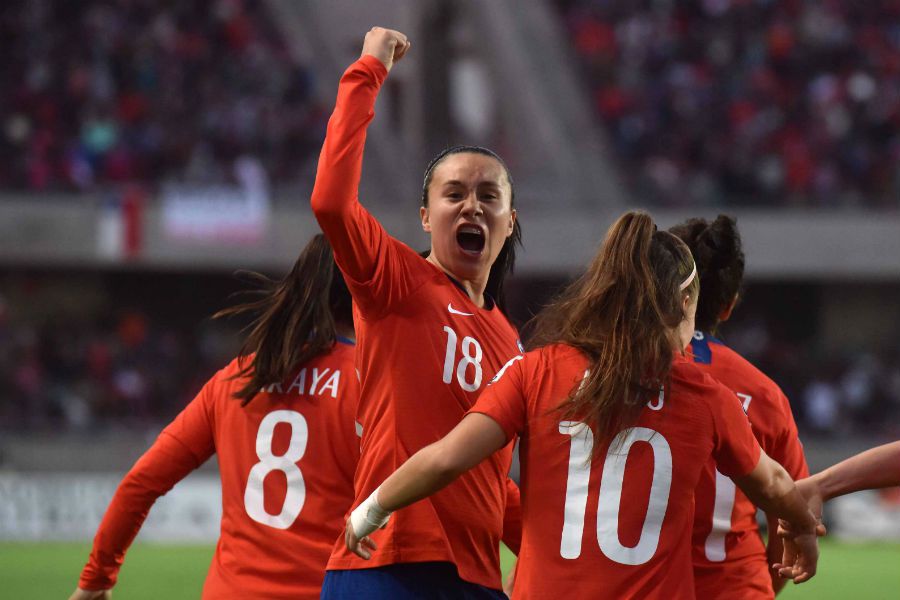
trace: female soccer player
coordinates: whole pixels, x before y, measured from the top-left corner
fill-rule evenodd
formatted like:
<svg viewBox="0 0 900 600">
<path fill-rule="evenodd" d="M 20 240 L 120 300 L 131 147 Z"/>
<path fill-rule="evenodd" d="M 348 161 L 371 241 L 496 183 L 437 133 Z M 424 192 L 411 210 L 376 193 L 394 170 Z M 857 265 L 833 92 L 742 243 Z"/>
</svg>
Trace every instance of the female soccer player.
<svg viewBox="0 0 900 600">
<path fill-rule="evenodd" d="M 375 27 L 365 37 L 361 58 L 344 72 L 320 157 L 311 207 L 330 241 L 353 298 L 358 337 L 357 359 L 361 380 L 359 420 L 363 428 L 360 463 L 355 480 L 357 502 L 365 499 L 392 470 L 419 449 L 448 433 L 470 409 L 483 386 L 509 358 L 520 352 L 517 334 L 503 312 L 503 278 L 513 265 L 515 244 L 519 239 L 511 177 L 500 157 L 481 147 L 454 147 L 436 156 L 426 171 L 420 212 L 423 229 L 431 234 L 431 249 L 426 259 L 394 238 L 362 207 L 357 198 L 366 132 L 379 90 L 391 67 L 411 47 L 403 33 Z M 344 597 L 386 598 L 427 597 L 439 588 L 449 597 L 502 597 L 498 551 L 508 494 L 505 482 L 512 455 L 509 446 L 470 472 L 451 487 L 415 507 L 374 535 L 383 550 L 375 560 L 367 563 L 345 549 L 341 539 L 336 547 L 323 586 L 323 598 Z"/>
<path fill-rule="evenodd" d="M 657 230 L 648 215 L 632 211 L 613 224 L 600 251 L 585 274 L 537 317 L 533 343 L 537 349 L 509 360 L 461 423 L 448 436 L 417 453 L 352 512 L 346 531 L 346 546 L 367 557 L 376 547 L 368 537 L 393 511 L 436 492 L 507 444 L 514 435 L 521 435 L 523 534 L 514 598 L 694 598 L 690 545 L 694 490 L 703 466 L 711 458 L 760 504 L 795 524 L 800 554 L 791 566 L 798 582 L 813 576 L 817 558 L 816 521 L 785 471 L 761 451 L 734 394 L 707 376 L 680 353 L 692 337 L 698 285 L 690 251 L 676 236 Z M 466 506 L 459 506 L 456 514 L 465 519 Z M 401 511 L 393 519 L 405 519 Z"/>
<path fill-rule="evenodd" d="M 789 402 L 777 384 L 714 336 L 719 325 L 730 317 L 737 303 L 744 270 L 744 256 L 736 223 L 732 218 L 721 214 L 712 224 L 703 219 L 692 219 L 669 229 L 688 245 L 695 259 L 700 280 L 701 290 L 696 316 L 696 330 L 691 341 L 691 354 L 695 364 L 734 392 L 740 400 L 753 428 L 754 434 L 764 451 L 795 479 L 808 477 L 808 469 Z M 786 581 L 769 568 L 769 564 L 779 561 L 782 555 L 782 540 L 775 534 L 779 522 L 769 514 L 769 547 L 764 547 L 758 528 L 755 505 L 711 462 L 705 467 L 696 491 L 693 554 L 697 598 L 741 598 L 749 600 L 771 599 Z"/>
<path fill-rule="evenodd" d="M 323 235 L 317 235 L 304 249 L 287 278 L 271 286 L 255 300 L 221 311 L 219 315 L 257 313 L 240 356 L 210 379 L 197 396 L 160 435 L 155 443 L 127 474 L 117 490 L 95 537 L 93 551 L 70 600 L 109 599 L 125 554 L 155 500 L 214 454 L 218 453 L 223 507 L 221 534 L 203 589 L 203 599 L 246 598 L 318 598 L 326 563 L 353 497 L 353 474 L 360 454 L 354 419 L 358 400 L 358 381 L 355 373 L 351 298 L 334 266 L 331 250 Z"/>
</svg>

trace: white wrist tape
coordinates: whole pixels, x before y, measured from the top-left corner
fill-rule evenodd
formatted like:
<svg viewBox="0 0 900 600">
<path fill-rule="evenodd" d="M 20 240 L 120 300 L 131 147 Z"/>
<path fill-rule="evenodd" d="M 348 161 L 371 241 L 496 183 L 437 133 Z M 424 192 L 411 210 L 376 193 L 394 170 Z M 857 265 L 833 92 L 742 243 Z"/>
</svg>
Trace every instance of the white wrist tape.
<svg viewBox="0 0 900 600">
<path fill-rule="evenodd" d="M 382 527 L 388 522 L 391 512 L 382 508 L 377 499 L 377 495 L 380 489 L 380 485 L 367 499 L 351 512 L 350 519 L 353 530 L 359 540 Z"/>
</svg>

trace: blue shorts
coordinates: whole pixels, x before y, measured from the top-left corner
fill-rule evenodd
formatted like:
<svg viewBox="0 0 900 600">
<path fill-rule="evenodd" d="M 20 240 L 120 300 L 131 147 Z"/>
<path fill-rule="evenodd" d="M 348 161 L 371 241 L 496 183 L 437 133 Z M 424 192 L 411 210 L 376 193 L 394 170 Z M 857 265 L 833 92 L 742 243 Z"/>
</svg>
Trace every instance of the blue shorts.
<svg viewBox="0 0 900 600">
<path fill-rule="evenodd" d="M 507 596 L 501 591 L 461 580 L 454 564 L 447 562 L 424 562 L 422 563 L 402 563 L 367 569 L 349 570 L 331 570 L 326 572 L 320 596 L 321 600 L 355 599 L 390 600 L 507 600 Z"/>
</svg>

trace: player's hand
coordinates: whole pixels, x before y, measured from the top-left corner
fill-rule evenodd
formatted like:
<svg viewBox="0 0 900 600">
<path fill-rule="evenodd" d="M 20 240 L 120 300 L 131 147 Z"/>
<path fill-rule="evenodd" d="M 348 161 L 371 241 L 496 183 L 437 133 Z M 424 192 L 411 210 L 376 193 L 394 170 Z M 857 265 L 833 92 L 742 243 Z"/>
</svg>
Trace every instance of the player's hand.
<svg viewBox="0 0 900 600">
<path fill-rule="evenodd" d="M 807 581 L 815 575 L 818 561 L 818 536 L 817 531 L 800 533 L 795 535 L 784 537 L 784 551 L 781 563 L 776 563 L 773 567 L 783 579 L 792 579 L 796 585 Z"/>
<path fill-rule="evenodd" d="M 69 600 L 111 600 L 112 596 L 112 590 L 85 590 L 80 588 L 76 588 L 69 598 Z"/>
<path fill-rule="evenodd" d="M 377 545 L 371 539 L 368 535 L 359 539 L 356 535 L 350 519 L 348 519 L 345 528 L 345 542 L 348 549 L 358 556 L 366 560 L 371 559 L 371 553 L 377 549 Z"/>
<path fill-rule="evenodd" d="M 823 513 L 823 496 L 817 481 L 814 476 L 794 482 L 797 488 L 806 500 L 810 511 L 821 521 Z"/>
<path fill-rule="evenodd" d="M 371 55 L 378 59 L 390 71 L 394 63 L 400 60 L 409 49 L 411 44 L 406 35 L 398 31 L 374 26 L 365 36 L 361 56 Z"/>
</svg>

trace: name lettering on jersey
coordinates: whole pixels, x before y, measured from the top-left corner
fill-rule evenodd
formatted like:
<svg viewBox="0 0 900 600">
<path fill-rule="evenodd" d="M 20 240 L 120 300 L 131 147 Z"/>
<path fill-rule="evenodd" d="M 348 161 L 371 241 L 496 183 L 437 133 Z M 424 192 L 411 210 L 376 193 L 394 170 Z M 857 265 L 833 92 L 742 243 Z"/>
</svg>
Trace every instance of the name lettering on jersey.
<svg viewBox="0 0 900 600">
<path fill-rule="evenodd" d="M 654 411 L 658 411 L 662 409 L 664 405 L 664 388 L 661 386 L 657 400 L 652 400 L 647 403 L 647 407 Z"/>
<path fill-rule="evenodd" d="M 735 394 L 740 398 L 743 410 L 747 415 L 749 408 L 750 404 L 752 400 L 752 396 L 748 394 L 740 393 Z"/>
<path fill-rule="evenodd" d="M 303 367 L 285 392 L 282 387 L 281 383 L 271 384 L 263 389 L 269 393 L 289 394 L 295 391 L 299 395 L 322 395 L 330 391 L 331 398 L 336 398 L 340 382 L 341 371 L 337 370 L 333 371 L 328 375 L 330 368 L 325 368 L 321 370 L 313 367 L 310 379 L 310 384 L 308 388 L 306 387 L 307 381 L 307 368 Z"/>
<path fill-rule="evenodd" d="M 474 313 L 469 313 L 460 311 L 452 307 L 452 303 L 451 301 L 448 305 L 447 310 L 452 314 L 454 314 L 464 316 L 474 316 Z"/>
</svg>

